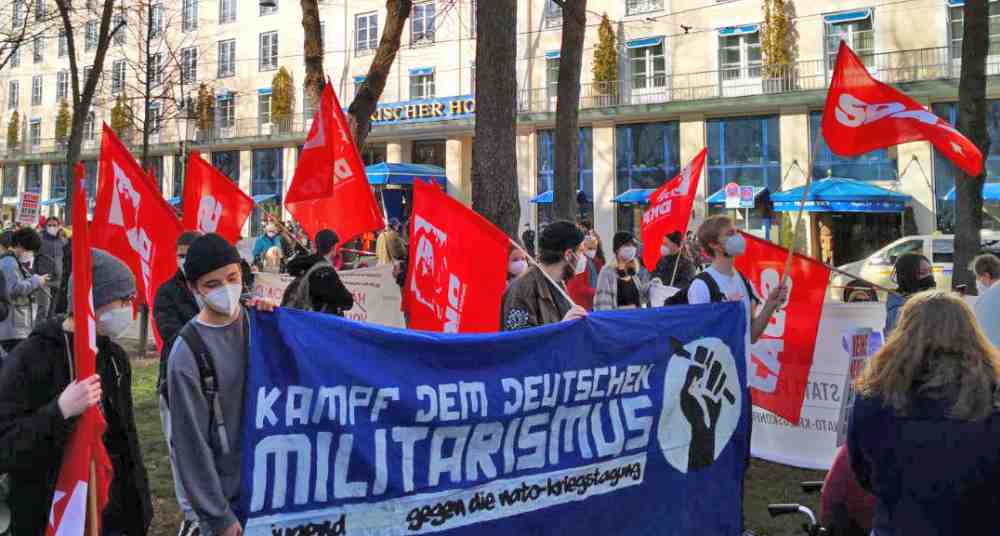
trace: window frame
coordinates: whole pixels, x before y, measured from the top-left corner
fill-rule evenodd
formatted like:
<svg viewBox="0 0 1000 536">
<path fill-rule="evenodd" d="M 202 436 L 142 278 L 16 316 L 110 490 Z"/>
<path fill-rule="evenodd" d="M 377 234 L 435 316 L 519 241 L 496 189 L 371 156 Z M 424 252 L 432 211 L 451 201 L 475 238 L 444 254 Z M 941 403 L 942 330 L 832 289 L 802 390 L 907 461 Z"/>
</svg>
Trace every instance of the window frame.
<svg viewBox="0 0 1000 536">
<path fill-rule="evenodd" d="M 45 38 L 41 35 L 37 35 L 32 38 L 33 54 L 33 63 L 42 63 L 44 60 L 44 40 Z"/>
<path fill-rule="evenodd" d="M 151 17 L 150 33 L 152 38 L 157 38 L 162 35 L 163 27 L 163 8 L 162 3 L 157 3 L 150 6 L 151 13 Z"/>
<path fill-rule="evenodd" d="M 150 54 L 150 64 L 148 67 L 150 74 L 150 82 L 153 87 L 158 87 L 162 84 L 163 78 L 163 67 L 162 52 L 157 52 Z"/>
<path fill-rule="evenodd" d="M 8 110 L 17 110 L 19 107 L 19 100 L 20 80 L 14 79 L 16 80 L 9 80 L 8 85 L 8 93 L 7 98 Z"/>
<path fill-rule="evenodd" d="M 92 19 L 85 22 L 85 52 L 95 49 L 97 45 L 98 35 L 97 21 Z"/>
<path fill-rule="evenodd" d="M 181 77 L 184 83 L 189 83 L 198 81 L 198 47 L 187 47 L 181 49 L 181 72 L 182 70 Z"/>
<path fill-rule="evenodd" d="M 237 0 L 219 0 L 219 24 L 227 24 L 236 22 L 237 18 Z"/>
<path fill-rule="evenodd" d="M 841 38 L 846 37 L 846 42 L 867 67 L 870 71 L 874 65 L 874 56 L 876 51 L 875 42 L 874 9 L 869 8 L 870 12 L 864 19 L 836 22 L 823 21 L 824 41 L 824 52 L 826 59 L 828 72 L 833 72 L 836 62 L 836 57 L 839 50 L 839 43 Z M 870 49 L 859 46 L 858 40 L 866 39 L 866 34 L 871 43 Z M 839 32 L 831 31 L 842 27 L 847 29 L 846 36 Z M 868 29 L 856 29 L 863 23 L 867 25 Z"/>
<path fill-rule="evenodd" d="M 378 11 L 372 11 L 364 13 L 355 14 L 355 55 L 366 55 L 374 53 L 378 46 L 379 31 L 378 22 Z M 364 30 L 368 42 L 361 41 L 361 26 L 362 21 L 368 21 Z M 374 37 L 371 35 L 373 28 L 372 22 L 374 22 Z M 365 46 L 360 46 L 363 42 Z"/>
<path fill-rule="evenodd" d="M 235 113 L 236 111 L 235 96 L 231 93 L 216 96 L 216 123 L 218 128 L 232 128 L 235 124 Z"/>
<path fill-rule="evenodd" d="M 410 100 L 426 100 L 435 98 L 436 90 L 435 71 L 427 74 L 413 75 L 410 76 Z M 415 93 L 423 94 L 418 97 Z"/>
<path fill-rule="evenodd" d="M 663 0 L 626 0 L 625 5 L 626 16 L 632 16 L 658 12 L 664 10 L 664 4 Z"/>
<path fill-rule="evenodd" d="M 740 184 L 766 187 L 773 192 L 781 188 L 781 141 L 780 116 L 776 114 L 733 116 L 709 119 L 705 124 L 707 145 L 709 149 L 707 166 L 709 195 L 719 190 L 733 178 L 744 178 L 748 171 L 759 170 L 763 184 L 741 181 Z M 726 128 L 744 128 L 758 121 L 760 139 L 755 140 L 747 138 L 746 143 L 760 147 L 762 154 L 754 157 L 745 151 L 750 160 L 730 162 L 730 155 L 725 142 L 727 138 Z M 722 184 L 715 184 L 715 175 L 719 176 Z M 773 145 L 771 138 L 774 133 Z M 714 139 L 717 133 L 719 139 Z M 730 177 L 730 171 L 735 177 Z"/>
<path fill-rule="evenodd" d="M 279 5 L 277 1 L 273 7 L 265 7 L 259 4 L 259 16 L 263 17 L 264 16 L 269 16 L 277 13 Z"/>
<path fill-rule="evenodd" d="M 60 30 L 59 32 L 57 48 L 57 57 L 64 57 L 68 55 L 68 36 L 64 30 Z"/>
<path fill-rule="evenodd" d="M 259 33 L 258 64 L 258 68 L 259 72 L 266 72 L 273 71 L 278 69 L 278 48 L 279 44 L 277 30 Z M 270 47 L 269 51 L 265 52 L 265 47 Z M 268 44 L 264 41 L 270 41 Z"/>
<path fill-rule="evenodd" d="M 69 82 L 70 74 L 68 70 L 61 70 L 57 72 L 56 99 L 58 103 L 69 98 Z"/>
<path fill-rule="evenodd" d="M 126 44 L 126 39 L 125 24 L 127 24 L 124 12 L 116 10 L 112 17 L 111 30 L 119 29 L 114 34 L 112 38 L 112 44 L 115 46 L 121 46 Z M 118 28 L 119 24 L 123 24 L 122 28 Z"/>
<path fill-rule="evenodd" d="M 196 31 L 199 26 L 199 0 L 182 0 L 182 13 L 181 17 L 182 21 L 182 31 L 187 32 Z"/>
<path fill-rule="evenodd" d="M 151 134 L 156 134 L 162 132 L 163 125 L 162 104 L 158 101 L 153 101 L 149 103 L 149 108 L 150 116 L 145 120 L 150 126 L 149 130 Z"/>
<path fill-rule="evenodd" d="M 760 31 L 756 31 L 730 35 L 719 35 L 718 45 L 719 49 L 719 70 L 721 79 L 724 83 L 732 81 L 750 81 L 761 80 L 763 73 L 763 67 L 762 46 L 760 40 Z M 725 53 L 729 50 L 735 50 L 739 60 L 735 63 L 724 62 Z M 750 60 L 750 52 L 755 48 L 757 49 L 759 59 L 755 62 Z M 756 43 L 749 42 L 749 36 L 756 36 Z M 727 41 L 735 41 L 735 45 L 726 45 Z M 731 76 L 726 73 L 734 73 L 736 76 Z"/>
<path fill-rule="evenodd" d="M 32 77 L 31 100 L 31 106 L 41 106 L 43 99 L 43 75 L 35 75 Z"/>
<path fill-rule="evenodd" d="M 217 79 L 227 78 L 234 77 L 236 69 L 235 64 L 236 41 L 234 37 L 229 39 L 221 40 L 217 42 Z"/>
<path fill-rule="evenodd" d="M 665 49 L 665 44 L 662 40 L 659 44 L 632 48 L 628 49 L 629 53 L 627 58 L 629 71 L 630 87 L 631 91 L 654 91 L 667 87 L 667 71 Z M 643 65 L 643 73 L 638 75 L 636 67 L 639 63 Z M 662 62 L 662 69 L 658 73 L 656 68 L 658 61 Z M 644 82 L 640 88 L 637 84 L 640 79 Z M 658 48 L 660 53 L 655 53 Z"/>
<path fill-rule="evenodd" d="M 961 61 L 962 44 L 964 37 L 964 13 L 962 5 L 954 6 L 946 5 L 947 15 L 947 21 L 946 26 L 948 34 L 948 44 L 951 61 Z M 996 20 L 996 28 L 1000 30 L 1000 0 L 987 0 L 988 17 L 987 26 L 988 30 L 994 27 L 992 19 Z M 1000 32 L 989 34 L 988 57 L 1000 56 Z M 960 17 L 955 18 L 956 12 Z M 955 25 L 958 24 L 957 33 Z M 993 51 L 995 45 L 997 51 Z M 993 12 L 996 7 L 996 13 Z"/>
<path fill-rule="evenodd" d="M 437 13 L 435 0 L 427 0 L 413 4 L 413 10 L 411 16 L 410 33 L 410 42 L 411 46 L 429 45 L 435 43 L 436 21 Z M 419 20 L 421 29 L 418 33 L 416 28 Z M 428 31 L 428 22 L 431 28 Z"/>
<path fill-rule="evenodd" d="M 28 138 L 28 142 L 31 147 L 38 147 L 41 145 L 42 131 L 41 119 L 37 118 L 29 119 Z M 41 182 L 41 178 L 39 175 L 39 182 Z"/>
<path fill-rule="evenodd" d="M 272 124 L 272 94 L 269 92 L 264 93 L 258 92 L 257 105 L 257 109 L 258 125 L 265 125 Z M 266 111 L 264 111 L 263 101 L 267 100 Z"/>
<path fill-rule="evenodd" d="M 111 89 L 111 94 L 118 94 L 124 91 L 125 86 L 126 68 L 125 60 L 114 60 L 112 64 Z"/>
</svg>

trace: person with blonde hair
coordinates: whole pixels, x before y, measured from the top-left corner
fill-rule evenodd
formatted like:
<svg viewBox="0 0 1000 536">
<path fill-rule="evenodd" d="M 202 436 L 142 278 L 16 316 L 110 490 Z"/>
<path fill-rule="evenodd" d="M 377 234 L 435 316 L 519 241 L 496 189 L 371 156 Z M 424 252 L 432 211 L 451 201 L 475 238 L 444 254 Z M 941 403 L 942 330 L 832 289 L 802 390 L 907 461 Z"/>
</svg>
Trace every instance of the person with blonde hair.
<svg viewBox="0 0 1000 536">
<path fill-rule="evenodd" d="M 932 290 L 911 295 L 902 308 L 896 328 L 856 381 L 857 397 L 848 428 L 848 447 L 852 467 L 861 486 L 874 494 L 877 500 L 872 534 L 877 536 L 977 534 L 992 533 L 1000 497 L 1000 354 L 981 334 L 971 309 L 962 298 L 951 292 Z"/>
</svg>

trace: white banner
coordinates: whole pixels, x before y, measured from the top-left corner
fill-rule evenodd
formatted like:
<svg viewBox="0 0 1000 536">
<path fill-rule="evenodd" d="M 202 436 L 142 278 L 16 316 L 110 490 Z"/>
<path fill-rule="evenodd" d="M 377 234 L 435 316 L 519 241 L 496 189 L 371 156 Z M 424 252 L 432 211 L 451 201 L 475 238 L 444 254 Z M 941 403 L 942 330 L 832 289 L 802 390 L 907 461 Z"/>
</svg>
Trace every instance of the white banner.
<svg viewBox="0 0 1000 536">
<path fill-rule="evenodd" d="M 21 193 L 16 218 L 16 222 L 26 226 L 36 227 L 39 223 L 40 211 L 40 194 L 31 192 L 25 191 Z"/>
<path fill-rule="evenodd" d="M 346 313 L 344 317 L 359 321 L 374 323 L 390 327 L 404 328 L 405 324 L 401 309 L 401 297 L 400 290 L 393 277 L 391 265 L 337 272 L 341 279 L 354 298 L 354 307 Z M 288 275 L 262 272 L 255 274 L 254 295 L 280 304 L 285 290 L 292 280 Z"/>
<path fill-rule="evenodd" d="M 829 470 L 838 446 L 844 439 L 847 412 L 853 402 L 853 391 L 850 387 L 849 372 L 858 373 L 866 360 L 882 345 L 881 333 L 885 322 L 885 305 L 878 303 L 828 303 L 824 306 L 816 342 L 816 347 L 799 426 L 793 426 L 786 420 L 758 407 L 753 407 L 752 456 L 770 461 L 803 468 Z"/>
</svg>

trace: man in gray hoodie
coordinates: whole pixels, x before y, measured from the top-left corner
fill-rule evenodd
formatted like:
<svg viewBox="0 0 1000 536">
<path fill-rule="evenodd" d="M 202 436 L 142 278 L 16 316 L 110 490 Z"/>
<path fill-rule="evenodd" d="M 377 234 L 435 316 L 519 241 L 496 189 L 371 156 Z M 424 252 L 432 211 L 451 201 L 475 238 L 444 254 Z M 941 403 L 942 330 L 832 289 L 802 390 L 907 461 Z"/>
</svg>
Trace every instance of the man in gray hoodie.
<svg viewBox="0 0 1000 536">
<path fill-rule="evenodd" d="M 184 267 L 187 281 L 201 308 L 199 314 L 181 330 L 168 359 L 167 388 L 171 430 L 170 446 L 174 468 L 194 513 L 202 536 L 218 535 L 235 536 L 242 534 L 236 510 L 240 491 L 240 438 L 244 404 L 245 374 L 248 361 L 249 329 L 247 314 L 240 301 L 243 289 L 239 252 L 217 234 L 207 234 L 190 244 Z M 257 305 L 260 310 L 273 311 L 273 304 L 262 302 Z M 181 534 L 198 534 L 188 522 Z M 205 363 L 212 372 L 212 382 L 205 381 Z M 214 395 L 204 388 L 210 383 L 217 385 Z M 199 345 L 203 350 L 196 355 Z"/>
<path fill-rule="evenodd" d="M 25 227 L 13 232 L 11 250 L 0 259 L 0 268 L 5 280 L 7 294 L 11 302 L 11 310 L 6 319 L 0 323 L 0 346 L 7 352 L 12 351 L 17 344 L 28 337 L 35 325 L 38 307 L 39 293 L 48 292 L 44 288 L 49 280 L 49 275 L 33 275 L 32 270 L 35 255 L 41 248 L 41 236 L 32 228 Z"/>
</svg>

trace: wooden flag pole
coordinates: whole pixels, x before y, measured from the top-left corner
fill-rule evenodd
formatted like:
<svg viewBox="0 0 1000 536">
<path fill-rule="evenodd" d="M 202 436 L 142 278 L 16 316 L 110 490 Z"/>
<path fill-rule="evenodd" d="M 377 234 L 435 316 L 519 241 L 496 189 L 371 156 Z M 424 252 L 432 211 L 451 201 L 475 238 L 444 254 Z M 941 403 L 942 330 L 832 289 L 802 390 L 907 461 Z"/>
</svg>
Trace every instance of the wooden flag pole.
<svg viewBox="0 0 1000 536">
<path fill-rule="evenodd" d="M 564 287 L 558 284 L 545 272 L 544 268 L 515 241 L 513 239 L 509 239 L 510 243 L 518 250 L 525 254 L 526 258 L 534 265 L 539 268 L 540 271 L 547 280 L 552 283 L 565 299 L 573 306 L 577 305 L 568 294 L 564 288 Z"/>
<path fill-rule="evenodd" d="M 89 479 L 87 487 L 88 491 L 87 524 L 87 536 L 99 536 L 100 522 L 97 500 L 97 484 L 95 462 L 91 460 L 89 466 Z"/>
<path fill-rule="evenodd" d="M 806 180 L 803 190 L 799 205 L 798 213 L 794 224 L 792 239 L 780 281 L 782 285 L 785 285 L 791 268 L 796 244 L 799 238 L 799 228 L 804 212 L 804 207 L 807 200 L 812 182 L 812 170 L 822 133 L 822 124 L 821 122 L 819 132 L 817 132 L 808 161 L 808 165 L 805 171 Z"/>
</svg>

